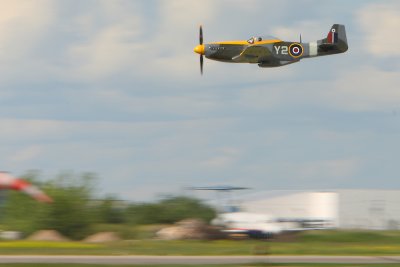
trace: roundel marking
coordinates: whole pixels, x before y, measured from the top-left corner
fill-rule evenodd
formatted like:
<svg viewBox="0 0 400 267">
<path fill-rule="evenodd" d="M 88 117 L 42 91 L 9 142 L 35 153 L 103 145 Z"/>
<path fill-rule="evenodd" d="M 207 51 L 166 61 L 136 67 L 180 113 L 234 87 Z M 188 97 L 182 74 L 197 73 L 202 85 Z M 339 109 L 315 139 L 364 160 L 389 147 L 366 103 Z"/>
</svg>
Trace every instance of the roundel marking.
<svg viewBox="0 0 400 267">
<path fill-rule="evenodd" d="M 290 56 L 292 56 L 294 58 L 298 58 L 302 56 L 304 51 L 303 46 L 301 44 L 297 43 L 292 43 L 289 47 L 289 52 Z"/>
</svg>

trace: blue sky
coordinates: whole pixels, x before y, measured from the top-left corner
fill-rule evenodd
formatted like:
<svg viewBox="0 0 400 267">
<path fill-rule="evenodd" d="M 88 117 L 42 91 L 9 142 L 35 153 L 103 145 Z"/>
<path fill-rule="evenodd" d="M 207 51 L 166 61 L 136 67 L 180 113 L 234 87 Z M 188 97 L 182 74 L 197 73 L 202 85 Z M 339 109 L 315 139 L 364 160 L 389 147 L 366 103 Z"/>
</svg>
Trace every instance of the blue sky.
<svg viewBox="0 0 400 267">
<path fill-rule="evenodd" d="M 149 200 L 161 193 L 180 193 L 185 186 L 202 185 L 233 185 L 254 187 L 254 191 L 273 189 L 399 188 L 400 114 L 400 56 L 398 28 L 400 24 L 400 5 L 398 1 L 321 1 L 209 0 L 93 1 L 11 0 L 2 2 L 0 13 L 0 86 L 0 143 L 2 168 L 18 176 L 32 169 L 41 170 L 45 180 L 64 170 L 98 173 L 100 192 L 113 194 L 127 200 Z M 203 23 L 205 41 L 244 39 L 256 34 L 271 34 L 286 40 L 298 40 L 300 32 L 305 42 L 324 38 L 333 23 L 345 24 L 350 48 L 346 54 L 306 60 L 283 68 L 263 69 L 248 64 L 226 64 L 205 60 L 204 77 L 199 76 L 199 57 L 191 51 L 198 41 L 198 26 Z"/>
</svg>

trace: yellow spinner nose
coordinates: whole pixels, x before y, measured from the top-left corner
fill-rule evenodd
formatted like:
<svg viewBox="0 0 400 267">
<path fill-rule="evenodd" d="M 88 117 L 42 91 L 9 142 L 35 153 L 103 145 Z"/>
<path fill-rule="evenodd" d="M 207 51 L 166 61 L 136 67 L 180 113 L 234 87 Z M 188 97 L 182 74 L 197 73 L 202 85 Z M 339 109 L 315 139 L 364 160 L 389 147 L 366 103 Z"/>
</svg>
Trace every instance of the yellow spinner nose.
<svg viewBox="0 0 400 267">
<path fill-rule="evenodd" d="M 198 45 L 194 48 L 194 52 L 200 54 L 200 55 L 204 55 L 204 49 L 205 51 L 204 45 Z"/>
</svg>

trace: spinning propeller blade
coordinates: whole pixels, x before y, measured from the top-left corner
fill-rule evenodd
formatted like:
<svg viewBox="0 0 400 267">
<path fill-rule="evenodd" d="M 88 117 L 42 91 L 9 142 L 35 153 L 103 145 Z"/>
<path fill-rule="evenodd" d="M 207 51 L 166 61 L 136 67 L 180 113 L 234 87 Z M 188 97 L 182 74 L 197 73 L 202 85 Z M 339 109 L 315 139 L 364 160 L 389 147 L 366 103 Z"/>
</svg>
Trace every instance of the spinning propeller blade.
<svg viewBox="0 0 400 267">
<path fill-rule="evenodd" d="M 200 25 L 199 40 L 199 44 L 202 45 L 203 43 L 203 30 L 201 25 Z"/>
<path fill-rule="evenodd" d="M 200 55 L 200 67 L 201 75 L 203 75 L 203 64 L 204 58 L 203 60 L 203 55 Z"/>
<path fill-rule="evenodd" d="M 200 45 L 203 45 L 203 30 L 201 25 L 200 24 L 199 37 L 199 41 Z M 202 53 L 200 56 L 200 67 L 201 75 L 203 75 L 203 65 L 204 59 Z"/>
<path fill-rule="evenodd" d="M 201 75 L 203 75 L 203 69 L 204 59 L 203 55 L 204 53 L 203 36 L 203 30 L 201 25 L 200 24 L 199 35 L 199 45 L 196 47 L 195 52 L 200 54 L 200 67 Z"/>
</svg>

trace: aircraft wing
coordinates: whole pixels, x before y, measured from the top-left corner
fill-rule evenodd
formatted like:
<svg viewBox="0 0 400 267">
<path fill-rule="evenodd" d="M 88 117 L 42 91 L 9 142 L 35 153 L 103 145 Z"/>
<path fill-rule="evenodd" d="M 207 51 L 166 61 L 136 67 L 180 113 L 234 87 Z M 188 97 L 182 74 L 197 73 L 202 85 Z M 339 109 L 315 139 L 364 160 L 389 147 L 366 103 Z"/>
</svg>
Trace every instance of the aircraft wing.
<svg viewBox="0 0 400 267">
<path fill-rule="evenodd" d="M 249 46 L 245 49 L 244 49 L 240 55 L 233 58 L 232 60 L 235 62 L 257 63 L 259 63 L 263 61 L 271 56 L 271 52 L 269 51 L 267 47 L 254 45 L 253 46 Z"/>
</svg>

